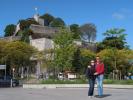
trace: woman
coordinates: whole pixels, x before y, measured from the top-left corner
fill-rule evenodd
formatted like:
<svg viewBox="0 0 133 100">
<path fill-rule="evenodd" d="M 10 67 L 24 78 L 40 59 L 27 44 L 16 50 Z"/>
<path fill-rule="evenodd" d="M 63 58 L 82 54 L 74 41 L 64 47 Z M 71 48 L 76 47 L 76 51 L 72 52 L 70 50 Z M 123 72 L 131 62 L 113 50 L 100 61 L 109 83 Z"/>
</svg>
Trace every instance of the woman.
<svg viewBox="0 0 133 100">
<path fill-rule="evenodd" d="M 95 69 L 95 64 L 94 60 L 91 60 L 90 64 L 87 68 L 86 72 L 86 76 L 89 80 L 89 88 L 88 95 L 91 99 L 92 97 L 94 92 L 94 88 L 96 76 L 93 74 L 96 72 Z"/>
</svg>

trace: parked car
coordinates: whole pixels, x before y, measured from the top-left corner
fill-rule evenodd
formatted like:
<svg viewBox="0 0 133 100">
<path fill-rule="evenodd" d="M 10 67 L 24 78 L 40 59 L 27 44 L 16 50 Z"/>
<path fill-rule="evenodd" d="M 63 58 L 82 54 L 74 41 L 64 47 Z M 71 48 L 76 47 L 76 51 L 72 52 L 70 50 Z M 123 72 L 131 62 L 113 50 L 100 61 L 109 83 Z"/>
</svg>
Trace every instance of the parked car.
<svg viewBox="0 0 133 100">
<path fill-rule="evenodd" d="M 10 76 L 3 76 L 1 77 L 0 78 L 0 87 L 10 87 L 13 86 L 11 87 L 19 86 L 19 80 L 15 79 L 14 79 Z"/>
<path fill-rule="evenodd" d="M 59 74 L 58 72 L 58 78 L 59 80 L 63 80 L 64 78 L 64 74 L 60 72 Z"/>
</svg>

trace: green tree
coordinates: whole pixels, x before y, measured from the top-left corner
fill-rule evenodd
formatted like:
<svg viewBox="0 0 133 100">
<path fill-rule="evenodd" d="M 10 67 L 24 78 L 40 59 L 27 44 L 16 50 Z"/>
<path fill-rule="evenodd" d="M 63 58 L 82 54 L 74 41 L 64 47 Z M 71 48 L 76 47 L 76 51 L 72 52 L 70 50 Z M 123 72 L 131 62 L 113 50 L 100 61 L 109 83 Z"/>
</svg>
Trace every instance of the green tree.
<svg viewBox="0 0 133 100">
<path fill-rule="evenodd" d="M 0 40 L 0 64 L 5 64 L 5 62 L 4 55 L 5 57 L 4 49 L 5 45 L 9 42 L 2 40 Z"/>
<path fill-rule="evenodd" d="M 90 61 L 95 59 L 95 53 L 87 49 L 83 49 L 85 48 L 81 49 L 81 60 L 82 68 L 82 72 L 83 74 L 85 70 L 90 63 Z"/>
<path fill-rule="evenodd" d="M 26 30 L 20 31 L 17 33 L 22 36 L 21 39 L 21 41 L 28 43 L 30 42 L 29 35 L 33 34 L 32 30 L 28 29 L 24 29 Z"/>
<path fill-rule="evenodd" d="M 106 73 L 109 74 L 111 72 L 113 72 L 113 70 L 117 70 L 121 71 L 121 72 L 123 76 L 127 74 L 128 71 L 131 67 L 131 63 L 130 65 L 129 61 L 133 56 L 130 56 L 133 54 L 132 50 L 122 49 L 123 50 L 113 49 L 105 49 L 100 52 L 98 54 L 103 61 L 105 65 Z"/>
<path fill-rule="evenodd" d="M 43 15 L 40 17 L 44 19 L 44 24 L 45 26 L 49 26 L 50 24 L 54 19 L 55 18 L 51 15 L 47 13 Z"/>
<path fill-rule="evenodd" d="M 105 49 L 103 50 L 96 55 L 99 55 L 103 62 L 104 62 L 105 66 L 106 68 L 106 66 L 110 68 L 109 69 L 110 72 L 114 70 L 117 70 L 117 67 L 115 67 L 115 63 L 113 62 L 115 62 L 115 58 L 116 56 L 115 55 L 117 54 L 118 50 L 114 52 L 114 50 L 112 49 Z"/>
<path fill-rule="evenodd" d="M 34 20 L 27 19 L 25 20 L 21 20 L 19 21 L 20 25 L 20 29 L 23 30 L 28 29 L 32 23 L 33 24 L 38 25 L 39 23 Z"/>
<path fill-rule="evenodd" d="M 70 70 L 72 69 L 72 65 L 73 57 L 75 50 L 75 45 L 74 47 L 73 42 L 72 33 L 67 30 L 61 30 L 60 34 L 59 32 L 57 36 L 56 35 L 54 39 L 55 47 L 54 62 L 55 66 L 59 68 L 61 70 L 59 71 Z"/>
<path fill-rule="evenodd" d="M 70 29 L 72 33 L 73 31 L 73 38 L 76 39 L 80 39 L 80 34 L 81 36 L 79 25 L 77 24 L 72 24 L 71 26 L 70 24 Z"/>
<path fill-rule="evenodd" d="M 51 20 L 50 26 L 53 27 L 64 27 L 65 26 L 65 22 L 60 18 L 55 18 L 52 22 Z"/>
<path fill-rule="evenodd" d="M 126 40 L 126 34 L 124 32 L 126 31 L 123 29 L 114 28 L 109 30 L 108 30 L 103 34 L 105 37 L 105 38 L 102 42 L 97 44 L 98 51 L 108 48 L 112 48 L 121 49 L 127 48 L 127 47 L 126 43 L 127 45 Z"/>
<path fill-rule="evenodd" d="M 4 37 L 5 35 L 5 37 L 10 36 L 12 36 L 14 34 L 16 27 L 16 25 L 12 24 L 8 25 L 7 25 L 4 31 L 5 33 Z"/>
<path fill-rule="evenodd" d="M 29 29 L 31 28 L 29 28 L 31 24 L 39 25 L 38 24 L 34 19 L 27 19 L 25 20 L 21 20 L 19 21 L 20 25 L 20 29 L 17 33 L 18 36 L 22 36 L 21 39 L 21 41 L 29 43 L 30 39 L 29 41 L 29 35 L 33 34 L 32 30 Z"/>
<path fill-rule="evenodd" d="M 81 52 L 79 48 L 77 48 L 77 49 L 74 53 L 73 60 L 72 64 L 74 65 L 72 65 L 75 72 L 79 73 L 80 72 L 82 68 L 81 59 Z"/>
<path fill-rule="evenodd" d="M 18 41 L 14 41 L 16 42 L 10 42 L 5 45 L 3 49 L 4 53 L 3 51 L 4 55 L 4 58 L 6 62 L 10 67 L 9 67 L 8 71 L 12 69 L 13 68 L 15 68 L 17 71 L 20 67 L 25 66 L 29 66 L 30 62 L 30 58 L 33 54 L 35 51 L 35 49 L 33 47 L 26 43 Z"/>
<path fill-rule="evenodd" d="M 94 42 L 96 38 L 96 34 L 97 30 L 96 32 L 96 26 L 94 24 L 88 23 L 90 24 L 85 24 L 80 27 L 80 30 L 82 35 L 81 35 L 83 40 L 87 42 Z"/>
</svg>

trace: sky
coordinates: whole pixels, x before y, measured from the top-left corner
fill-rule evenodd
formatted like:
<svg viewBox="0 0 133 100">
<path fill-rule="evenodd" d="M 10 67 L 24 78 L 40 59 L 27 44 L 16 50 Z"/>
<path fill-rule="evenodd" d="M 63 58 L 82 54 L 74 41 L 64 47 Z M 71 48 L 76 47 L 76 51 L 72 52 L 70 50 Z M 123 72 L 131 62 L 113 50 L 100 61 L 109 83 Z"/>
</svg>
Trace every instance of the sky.
<svg viewBox="0 0 133 100">
<path fill-rule="evenodd" d="M 38 12 L 41 16 L 42 15 L 46 13 L 49 13 L 54 16 L 57 17 L 59 17 L 63 19 L 67 25 L 73 24 L 75 23 L 81 25 L 88 23 L 92 23 L 96 25 L 97 29 L 97 41 L 102 41 L 104 38 L 103 33 L 107 31 L 106 30 L 113 28 L 123 28 L 127 31 L 124 32 L 127 34 L 126 40 L 127 39 L 128 44 L 132 50 L 133 48 L 133 39 L 132 41 L 133 35 L 133 0 L 0 0 L 0 36 L 1 38 L 4 34 L 4 30 L 7 24 L 17 24 L 17 22 L 21 19 L 31 18 L 36 13 L 35 10 L 36 6 L 38 9 L 37 13 Z"/>
</svg>

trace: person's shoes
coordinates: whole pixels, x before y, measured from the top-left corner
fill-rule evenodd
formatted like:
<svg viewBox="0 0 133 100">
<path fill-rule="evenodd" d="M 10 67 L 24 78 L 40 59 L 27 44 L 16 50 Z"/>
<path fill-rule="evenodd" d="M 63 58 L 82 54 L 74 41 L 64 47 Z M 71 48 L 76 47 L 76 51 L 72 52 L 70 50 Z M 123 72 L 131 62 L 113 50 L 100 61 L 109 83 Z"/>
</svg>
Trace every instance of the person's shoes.
<svg viewBox="0 0 133 100">
<path fill-rule="evenodd" d="M 92 99 L 94 97 L 92 96 L 87 96 Z"/>
<path fill-rule="evenodd" d="M 91 96 L 91 98 L 94 98 L 94 96 Z"/>
</svg>

